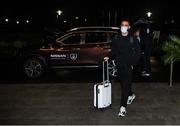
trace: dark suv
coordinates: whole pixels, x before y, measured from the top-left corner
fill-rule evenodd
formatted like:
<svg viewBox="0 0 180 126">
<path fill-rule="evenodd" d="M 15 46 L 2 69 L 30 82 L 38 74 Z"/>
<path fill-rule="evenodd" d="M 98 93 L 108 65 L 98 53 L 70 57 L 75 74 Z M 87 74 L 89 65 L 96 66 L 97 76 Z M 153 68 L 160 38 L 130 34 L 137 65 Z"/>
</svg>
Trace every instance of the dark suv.
<svg viewBox="0 0 180 126">
<path fill-rule="evenodd" d="M 117 27 L 78 27 L 80 28 L 75 28 L 68 31 L 63 35 L 57 39 L 56 40 L 56 41 L 37 49 L 33 49 L 24 51 L 21 55 L 23 59 L 23 70 L 26 76 L 30 78 L 37 78 L 41 76 L 50 68 L 55 68 L 53 69 L 62 68 L 97 68 L 101 66 L 102 64 L 103 57 L 110 51 L 110 43 L 112 39 L 118 32 L 119 28 Z M 116 71 L 114 61 L 109 62 L 109 66 L 110 75 L 115 76 L 116 76 Z"/>
</svg>

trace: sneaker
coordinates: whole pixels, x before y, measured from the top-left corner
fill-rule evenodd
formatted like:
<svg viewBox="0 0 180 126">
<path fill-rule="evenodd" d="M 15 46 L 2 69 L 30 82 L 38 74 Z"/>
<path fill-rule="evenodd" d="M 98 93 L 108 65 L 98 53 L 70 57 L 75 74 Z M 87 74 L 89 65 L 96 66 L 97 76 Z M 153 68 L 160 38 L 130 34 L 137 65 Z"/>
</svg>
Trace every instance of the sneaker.
<svg viewBox="0 0 180 126">
<path fill-rule="evenodd" d="M 134 100 L 136 96 L 135 95 L 135 94 L 130 95 L 132 96 L 128 96 L 127 104 L 131 104 Z"/>
<path fill-rule="evenodd" d="M 120 112 L 119 110 L 118 116 L 124 117 L 126 114 L 126 108 L 123 106 L 120 107 Z"/>
<path fill-rule="evenodd" d="M 150 74 L 148 73 L 143 73 L 142 76 L 150 76 Z"/>
</svg>

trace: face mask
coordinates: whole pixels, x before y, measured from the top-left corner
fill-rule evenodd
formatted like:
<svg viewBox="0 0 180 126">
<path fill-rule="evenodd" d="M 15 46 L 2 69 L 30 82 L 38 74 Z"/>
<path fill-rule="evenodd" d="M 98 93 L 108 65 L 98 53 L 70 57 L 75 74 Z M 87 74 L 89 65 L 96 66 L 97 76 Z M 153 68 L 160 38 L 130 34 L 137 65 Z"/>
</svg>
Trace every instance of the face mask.
<svg viewBox="0 0 180 126">
<path fill-rule="evenodd" d="M 121 26 L 121 32 L 123 33 L 127 33 L 128 31 L 128 27 L 124 26 Z"/>
</svg>

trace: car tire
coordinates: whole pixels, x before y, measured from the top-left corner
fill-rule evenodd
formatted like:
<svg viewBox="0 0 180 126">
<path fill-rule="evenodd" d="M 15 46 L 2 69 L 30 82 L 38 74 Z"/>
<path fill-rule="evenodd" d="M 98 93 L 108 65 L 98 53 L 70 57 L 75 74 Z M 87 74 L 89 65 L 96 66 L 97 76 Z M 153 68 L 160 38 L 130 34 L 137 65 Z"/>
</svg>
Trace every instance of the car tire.
<svg viewBox="0 0 180 126">
<path fill-rule="evenodd" d="M 109 75 L 113 77 L 117 77 L 117 70 L 116 65 L 114 60 L 110 61 L 108 65 L 109 69 Z"/>
<path fill-rule="evenodd" d="M 28 78 L 32 79 L 36 79 L 41 77 L 45 72 L 45 67 L 44 63 L 39 59 L 37 58 L 28 58 L 30 59 L 26 59 L 24 63 L 23 68 L 24 73 Z"/>
</svg>

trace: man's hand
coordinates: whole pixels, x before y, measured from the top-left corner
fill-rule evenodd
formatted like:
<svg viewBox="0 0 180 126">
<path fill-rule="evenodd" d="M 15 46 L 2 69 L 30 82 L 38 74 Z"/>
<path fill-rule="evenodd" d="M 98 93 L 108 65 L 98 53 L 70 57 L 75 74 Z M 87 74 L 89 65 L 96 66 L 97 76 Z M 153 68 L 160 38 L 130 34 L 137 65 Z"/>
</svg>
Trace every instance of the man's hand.
<svg viewBox="0 0 180 126">
<path fill-rule="evenodd" d="M 134 67 L 132 66 L 134 65 L 131 65 L 132 71 Z"/>
<path fill-rule="evenodd" d="M 107 62 L 109 59 L 109 57 L 104 57 L 104 61 Z"/>
</svg>

